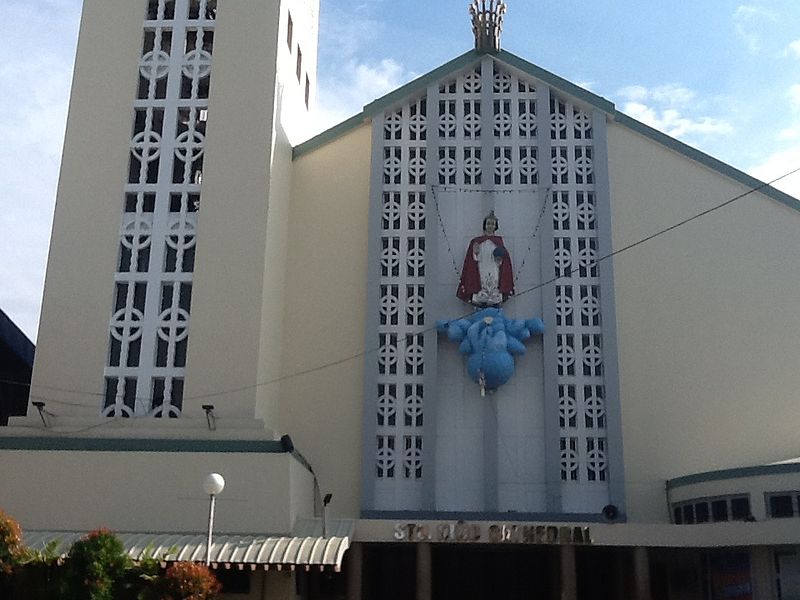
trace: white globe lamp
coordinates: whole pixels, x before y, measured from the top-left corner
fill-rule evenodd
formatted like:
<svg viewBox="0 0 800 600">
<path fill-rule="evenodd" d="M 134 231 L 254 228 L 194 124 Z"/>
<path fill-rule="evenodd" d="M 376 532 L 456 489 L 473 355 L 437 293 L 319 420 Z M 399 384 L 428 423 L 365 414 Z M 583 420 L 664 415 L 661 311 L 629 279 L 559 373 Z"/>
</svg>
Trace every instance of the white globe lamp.
<svg viewBox="0 0 800 600">
<path fill-rule="evenodd" d="M 205 479 L 203 483 L 204 492 L 209 495 L 209 506 L 208 529 L 206 552 L 206 566 L 210 566 L 211 562 L 211 553 L 214 515 L 215 509 L 215 502 L 216 496 L 222 492 L 225 486 L 225 480 L 219 473 L 211 473 Z"/>
</svg>

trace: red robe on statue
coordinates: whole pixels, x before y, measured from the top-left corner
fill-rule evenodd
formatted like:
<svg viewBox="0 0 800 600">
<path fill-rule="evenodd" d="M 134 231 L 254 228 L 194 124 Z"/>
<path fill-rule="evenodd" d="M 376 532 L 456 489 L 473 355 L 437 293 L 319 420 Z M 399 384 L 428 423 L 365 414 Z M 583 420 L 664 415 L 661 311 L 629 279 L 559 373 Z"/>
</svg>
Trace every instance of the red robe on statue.
<svg viewBox="0 0 800 600">
<path fill-rule="evenodd" d="M 482 235 L 472 239 L 468 246 L 464 260 L 458 289 L 456 294 L 458 298 L 468 303 L 472 303 L 472 296 L 481 290 L 481 285 L 479 269 L 473 253 L 474 244 L 480 244 L 487 240 L 492 241 L 497 247 L 505 250 L 499 269 L 499 282 L 498 287 L 504 301 L 514 293 L 513 273 L 510 256 L 504 245 L 502 237 L 493 235 Z"/>
</svg>

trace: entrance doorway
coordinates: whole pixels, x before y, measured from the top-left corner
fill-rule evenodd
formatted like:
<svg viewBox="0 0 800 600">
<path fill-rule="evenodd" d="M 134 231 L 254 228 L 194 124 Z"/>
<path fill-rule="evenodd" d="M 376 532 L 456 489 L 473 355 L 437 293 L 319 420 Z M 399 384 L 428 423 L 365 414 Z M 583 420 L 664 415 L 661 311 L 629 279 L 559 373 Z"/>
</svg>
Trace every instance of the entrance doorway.
<svg viewBox="0 0 800 600">
<path fill-rule="evenodd" d="M 501 598 L 505 600 L 528 600 L 532 598 L 552 599 L 557 580 L 553 575 L 558 573 L 557 555 L 549 548 L 481 546 L 437 546 L 433 547 L 433 597 L 437 600 L 484 600 L 488 598 Z"/>
</svg>

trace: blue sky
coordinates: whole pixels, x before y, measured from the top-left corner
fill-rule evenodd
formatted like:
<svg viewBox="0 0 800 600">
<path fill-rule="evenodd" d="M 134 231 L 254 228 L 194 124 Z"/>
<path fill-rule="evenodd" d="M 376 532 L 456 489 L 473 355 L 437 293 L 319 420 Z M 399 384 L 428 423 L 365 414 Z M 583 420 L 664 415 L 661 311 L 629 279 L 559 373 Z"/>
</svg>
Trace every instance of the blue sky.
<svg viewBox="0 0 800 600">
<path fill-rule="evenodd" d="M 615 103 L 620 110 L 766 181 L 800 166 L 800 29 L 800 3 L 795 0 L 719 0 L 662 2 L 619 0 L 509 0 L 502 47 Z M 35 340 L 80 10 L 80 0 L 4 0 L 4 18 L 0 23 L 0 132 L 0 280 L 0 307 Z M 466 0 L 360 0 L 321 0 L 320 52 L 317 127 L 323 129 L 355 113 L 369 101 L 469 50 L 473 45 Z M 775 185 L 800 197 L 800 174 Z"/>
</svg>

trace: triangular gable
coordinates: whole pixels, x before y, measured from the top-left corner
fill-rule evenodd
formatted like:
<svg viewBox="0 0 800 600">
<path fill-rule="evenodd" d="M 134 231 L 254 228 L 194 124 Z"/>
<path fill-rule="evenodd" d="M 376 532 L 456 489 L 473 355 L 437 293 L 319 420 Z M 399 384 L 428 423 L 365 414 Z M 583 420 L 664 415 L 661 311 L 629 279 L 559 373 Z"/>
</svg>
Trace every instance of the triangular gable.
<svg viewBox="0 0 800 600">
<path fill-rule="evenodd" d="M 391 107 L 401 103 L 414 96 L 423 93 L 430 85 L 462 71 L 473 65 L 477 65 L 487 53 L 471 50 L 364 106 L 361 112 L 335 126 L 300 144 L 293 149 L 293 159 L 301 156 L 343 135 Z M 494 53 L 489 53 L 494 59 L 512 69 L 539 80 L 564 94 L 614 116 L 615 108 L 613 103 L 531 63 L 507 51 L 501 51 Z"/>
<path fill-rule="evenodd" d="M 538 80 L 570 98 L 606 113 L 610 120 L 717 172 L 741 184 L 791 208 L 800 211 L 800 200 L 775 188 L 736 168 L 643 123 L 617 110 L 614 103 L 529 62 L 507 51 L 487 53 L 506 67 Z M 471 50 L 364 106 L 360 113 L 300 144 L 293 149 L 293 158 L 297 158 L 342 136 L 389 108 L 425 91 L 432 84 L 441 81 L 479 63 L 486 53 Z"/>
</svg>

